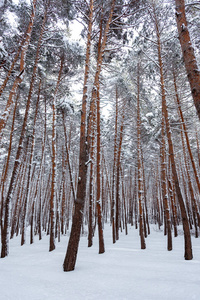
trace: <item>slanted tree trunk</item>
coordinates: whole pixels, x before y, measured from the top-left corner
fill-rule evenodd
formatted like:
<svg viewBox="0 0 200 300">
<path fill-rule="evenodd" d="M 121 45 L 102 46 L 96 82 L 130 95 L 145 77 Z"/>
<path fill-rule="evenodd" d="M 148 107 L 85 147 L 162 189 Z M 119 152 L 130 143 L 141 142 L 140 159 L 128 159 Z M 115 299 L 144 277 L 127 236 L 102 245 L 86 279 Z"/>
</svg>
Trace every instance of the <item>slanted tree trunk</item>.
<svg viewBox="0 0 200 300">
<path fill-rule="evenodd" d="M 1 252 L 1 256 L 2 258 L 8 255 L 8 241 L 9 213 L 9 205 L 8 201 L 4 201 L 4 189 L 8 173 L 8 169 L 10 161 L 11 152 L 12 146 L 12 141 L 14 129 L 15 117 L 18 99 L 16 99 L 13 115 L 12 125 L 11 129 L 9 145 L 8 154 L 6 161 L 5 168 L 3 171 L 2 185 L 1 190 L 1 222 L 1 246 L 2 244 Z"/>
<path fill-rule="evenodd" d="M 66 254 L 63 265 L 63 271 L 72 271 L 75 267 L 78 249 L 80 237 L 82 221 L 85 199 L 86 194 L 87 166 L 86 164 L 87 160 L 86 137 L 86 125 L 87 117 L 86 113 L 87 103 L 87 95 L 88 87 L 87 85 L 88 81 L 90 60 L 91 42 L 92 29 L 93 17 L 93 0 L 90 0 L 90 8 L 88 28 L 87 42 L 86 55 L 85 67 L 84 80 L 83 92 L 82 105 L 81 122 L 80 131 L 80 141 L 79 164 L 79 169 L 78 182 L 77 193 L 75 201 L 75 207 L 72 222 L 72 226 L 68 245 Z"/>
<path fill-rule="evenodd" d="M 44 96 L 45 107 L 44 105 L 45 110 L 44 127 L 42 145 L 42 155 L 40 167 L 40 179 L 38 178 L 37 184 L 38 186 L 39 179 L 40 181 L 40 186 L 39 197 L 37 211 L 37 225 L 38 229 L 39 239 L 40 241 L 42 238 L 42 197 L 44 202 L 46 198 L 46 194 L 45 192 L 43 197 L 42 184 L 43 182 L 43 190 L 44 188 L 44 184 L 42 178 L 43 178 L 45 159 L 45 149 L 46 145 L 47 125 L 47 116 L 46 99 Z M 37 187 L 36 185 L 36 189 L 34 197 L 34 201 L 35 201 L 37 194 Z M 48 181 L 46 182 L 49 182 L 49 178 L 48 177 Z M 47 184 L 48 187 L 48 183 Z"/>
<path fill-rule="evenodd" d="M 85 72 L 84 77 L 84 82 L 82 104 L 81 124 L 80 133 L 80 142 L 79 165 L 79 171 L 78 180 L 77 195 L 75 203 L 75 208 L 72 222 L 72 226 L 67 251 L 64 262 L 63 267 L 64 271 L 70 271 L 74 270 L 75 266 L 79 243 L 82 223 L 83 215 L 86 193 L 87 169 L 88 155 L 86 144 L 86 123 L 87 117 L 86 113 L 87 95 L 87 86 L 89 71 L 90 54 L 91 42 L 92 29 L 93 17 L 93 0 L 90 0 L 89 20 L 88 25 L 88 32 L 86 54 Z M 95 98 L 93 92 L 96 96 L 96 88 L 99 81 L 99 77 L 101 70 L 103 58 L 103 54 L 106 46 L 107 36 L 114 9 L 115 0 L 113 0 L 110 11 L 109 17 L 106 24 L 104 35 L 102 40 L 101 49 L 99 54 L 97 67 L 95 75 L 94 86 L 92 93 L 92 99 Z M 87 145 L 90 146 L 90 143 Z M 91 132 L 91 130 L 88 131 Z"/>
<path fill-rule="evenodd" d="M 16 199 L 13 210 L 11 224 L 10 238 L 11 240 L 16 232 L 16 229 L 18 217 L 18 213 L 20 205 L 21 197 L 21 191 L 23 188 L 24 176 L 24 172 L 25 166 L 22 161 L 19 168 L 19 170 L 18 175 L 16 181 L 17 190 L 16 195 Z M 18 184 L 19 183 L 21 184 Z"/>
<path fill-rule="evenodd" d="M 195 197 L 195 195 L 194 191 L 190 174 L 189 170 L 188 159 L 187 159 L 185 146 L 182 129 L 183 126 L 181 126 L 181 135 L 183 151 L 183 155 L 185 164 L 185 168 L 186 172 L 187 180 L 188 183 L 190 196 L 191 202 L 192 211 L 193 215 L 193 219 L 195 230 L 195 237 L 198 238 L 198 231 L 197 224 L 197 220 L 200 220 L 199 215 L 198 209 Z"/>
<path fill-rule="evenodd" d="M 181 165 L 179 172 L 182 179 L 183 185 L 183 189 L 185 197 L 186 209 L 187 212 L 189 225 L 191 230 L 192 230 L 193 227 L 192 226 L 193 221 L 192 218 L 192 214 L 191 203 L 189 202 L 188 193 L 186 182 L 186 178 L 185 173 L 183 170 L 182 166 Z"/>
<path fill-rule="evenodd" d="M 198 137 L 197 128 L 196 131 L 196 138 L 197 148 L 198 162 L 200 168 L 200 150 Z"/>
<path fill-rule="evenodd" d="M 188 32 L 188 27 L 185 10 L 185 1 L 183 0 L 175 0 L 176 8 L 176 19 L 179 36 L 179 39 L 182 50 L 185 66 L 188 78 L 190 85 L 192 95 L 197 112 L 199 119 L 200 117 L 200 72 L 198 68 L 197 61 L 195 56 L 194 49 L 191 42 L 189 31 Z"/>
<path fill-rule="evenodd" d="M 32 11 L 28 27 L 26 34 L 25 41 L 22 48 L 20 62 L 20 68 L 19 73 L 15 79 L 11 90 L 9 94 L 9 98 L 8 99 L 7 104 L 3 113 L 1 116 L 0 121 L 0 139 L 1 141 L 2 134 L 2 130 L 5 126 L 9 115 L 11 110 L 11 106 L 13 102 L 13 99 L 17 92 L 19 86 L 23 79 L 24 75 L 25 68 L 25 64 L 26 56 L 32 32 L 33 25 L 35 17 L 36 8 L 37 0 L 33 0 Z"/>
<path fill-rule="evenodd" d="M 15 65 L 19 56 L 25 41 L 26 40 L 22 39 L 21 44 L 20 44 L 16 54 L 15 55 L 15 56 L 9 70 L 8 71 L 8 72 L 5 79 L 2 84 L 0 88 L 0 97 L 3 92 L 11 75 Z M 30 30 L 28 27 L 28 31 Z M 26 34 L 27 36 L 27 33 Z"/>
<path fill-rule="evenodd" d="M 70 161 L 69 148 L 69 143 L 68 143 L 66 127 L 65 122 L 64 112 L 62 112 L 63 121 L 64 135 L 64 139 L 66 152 L 67 158 L 67 164 L 69 172 L 70 182 L 71 187 L 72 191 L 73 198 L 74 202 L 76 198 L 75 192 L 75 189 L 73 181 L 72 169 Z"/>
<path fill-rule="evenodd" d="M 172 168 L 172 172 L 174 177 L 174 181 L 177 195 L 180 207 L 183 226 L 185 242 L 185 252 L 184 256 L 186 260 L 190 260 L 193 258 L 192 251 L 192 247 L 190 231 L 187 214 L 185 206 L 180 187 L 179 182 L 176 166 L 174 154 L 173 144 L 172 141 L 170 125 L 166 101 L 165 90 L 164 80 L 163 69 L 163 65 L 161 51 L 161 43 L 160 36 L 159 27 L 157 19 L 156 14 L 154 13 L 157 38 L 158 55 L 160 74 L 161 91 L 162 99 L 162 106 L 163 114 L 165 119 L 165 123 L 167 136 L 169 148 L 169 155 L 171 162 Z"/>
<path fill-rule="evenodd" d="M 178 110 L 181 120 L 181 121 L 183 128 L 185 136 L 186 142 L 187 147 L 190 159 L 194 173 L 195 177 L 195 181 L 196 181 L 199 193 L 200 195 L 200 183 L 196 167 L 192 152 L 190 145 L 187 129 L 183 115 L 181 107 L 181 104 L 179 98 L 177 86 L 176 81 L 176 75 L 174 70 L 173 69 L 174 86 L 175 91 L 176 99 Z"/>
<path fill-rule="evenodd" d="M 29 91 L 24 118 L 20 137 L 15 160 L 13 169 L 9 185 L 6 199 L 6 203 L 8 203 L 7 208 L 9 209 L 9 203 L 11 203 L 12 194 L 13 194 L 14 183 L 16 179 L 20 163 L 20 159 L 23 149 L 23 142 L 26 130 L 26 128 L 31 101 L 33 90 L 34 85 L 37 72 L 37 68 L 40 54 L 40 49 L 45 28 L 46 17 L 44 17 L 40 34 L 38 42 L 35 60 L 33 70 Z M 36 5 L 36 1 L 34 1 L 33 9 L 32 13 L 32 17 L 29 25 L 32 31 L 33 22 L 35 14 Z M 22 50 L 22 55 L 21 62 L 24 68 L 25 61 L 25 57 L 27 49 L 25 47 L 26 51 L 25 50 L 24 54 Z M 5 122 L 2 123 L 2 129 L 5 124 Z M 1 120 L 0 122 L 0 132 L 1 130 Z M 9 211 L 5 213 L 9 215 Z M 4 255 L 6 256 L 9 254 L 7 253 Z M 8 111 L 7 107 L 5 111 Z M 31 30 L 30 33 L 28 34 L 31 34 Z M 18 87 L 18 82 L 17 85 Z"/>
</svg>

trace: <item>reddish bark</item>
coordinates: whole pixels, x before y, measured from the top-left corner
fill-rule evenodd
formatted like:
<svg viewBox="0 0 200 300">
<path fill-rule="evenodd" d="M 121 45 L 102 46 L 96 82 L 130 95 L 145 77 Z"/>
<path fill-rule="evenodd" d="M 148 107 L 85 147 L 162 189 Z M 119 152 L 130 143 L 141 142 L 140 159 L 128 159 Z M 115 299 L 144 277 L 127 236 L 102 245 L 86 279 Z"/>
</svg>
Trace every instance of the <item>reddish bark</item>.
<svg viewBox="0 0 200 300">
<path fill-rule="evenodd" d="M 179 180 L 176 167 L 175 159 L 173 146 L 170 126 L 167 106 L 165 92 L 164 78 L 162 57 L 161 52 L 161 44 L 160 35 L 157 18 L 156 19 L 156 14 L 154 14 L 155 20 L 155 24 L 157 37 L 158 51 L 158 56 L 160 72 L 161 93 L 162 95 L 162 106 L 163 114 L 165 119 L 165 123 L 167 136 L 169 149 L 169 153 L 172 167 L 172 173 L 173 173 L 176 192 L 178 199 L 180 207 L 183 226 L 185 242 L 185 252 L 184 256 L 186 260 L 190 260 L 193 258 L 192 251 L 192 247 L 191 238 L 188 220 L 187 214 L 185 206 L 180 187 L 179 182 Z"/>
<path fill-rule="evenodd" d="M 37 0 L 34 0 L 33 3 L 32 7 L 32 11 L 28 27 L 26 34 L 25 41 L 22 48 L 20 62 L 20 66 L 19 75 L 16 77 L 11 90 L 9 94 L 9 98 L 8 99 L 7 104 L 3 113 L 0 119 L 0 140 L 2 135 L 2 130 L 5 126 L 9 115 L 10 114 L 11 106 L 13 102 L 13 99 L 17 92 L 19 86 L 22 81 L 24 76 L 25 66 L 25 61 L 26 55 L 30 41 L 33 25 L 35 17 L 36 8 Z"/>
<path fill-rule="evenodd" d="M 199 119 L 200 117 L 200 72 L 198 68 L 197 61 L 195 56 L 194 49 L 191 42 L 190 35 L 188 29 L 188 27 L 185 10 L 185 1 L 183 0 L 175 0 L 176 8 L 176 18 L 178 31 L 179 35 L 179 39 L 181 46 L 186 70 L 188 78 L 190 85 L 192 95 L 197 112 Z"/>
</svg>

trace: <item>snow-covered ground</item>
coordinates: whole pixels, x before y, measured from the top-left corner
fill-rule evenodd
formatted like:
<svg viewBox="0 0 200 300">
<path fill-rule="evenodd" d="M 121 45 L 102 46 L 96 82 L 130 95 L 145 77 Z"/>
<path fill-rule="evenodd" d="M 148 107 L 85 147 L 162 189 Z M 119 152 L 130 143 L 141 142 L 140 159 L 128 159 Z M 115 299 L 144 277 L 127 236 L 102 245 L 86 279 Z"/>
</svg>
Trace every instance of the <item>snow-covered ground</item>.
<svg viewBox="0 0 200 300">
<path fill-rule="evenodd" d="M 100 255 L 98 253 L 98 245 L 97 234 L 94 240 L 94 246 L 91 248 L 87 248 L 87 237 L 83 236 L 81 240 L 75 272 L 63 272 L 62 266 L 65 255 L 68 240 L 68 236 L 61 236 L 61 242 L 56 244 L 56 250 L 50 253 L 48 252 L 49 242 L 49 238 L 44 235 L 42 240 L 38 242 L 38 237 L 35 237 L 34 244 L 30 245 L 28 240 L 25 246 L 20 247 L 20 236 L 10 241 L 10 253 L 8 257 L 0 260 L 0 300 L 77 300 L 81 299 L 86 300 L 92 299 L 107 300 L 125 299 L 140 300 L 185 300 L 200 299 L 200 238 L 196 239 L 192 236 L 194 260 L 190 261 L 185 261 L 183 257 L 184 252 L 183 247 L 184 243 L 182 234 L 173 239 L 173 251 L 169 252 L 166 249 L 166 237 L 163 236 L 163 232 L 157 230 L 155 226 L 151 226 L 151 235 L 146 239 L 147 249 L 141 251 L 138 233 L 133 227 L 129 227 L 129 233 L 127 237 L 121 232 L 119 241 L 115 244 L 112 244 L 111 229 L 107 224 L 104 231 L 106 252 Z"/>
</svg>

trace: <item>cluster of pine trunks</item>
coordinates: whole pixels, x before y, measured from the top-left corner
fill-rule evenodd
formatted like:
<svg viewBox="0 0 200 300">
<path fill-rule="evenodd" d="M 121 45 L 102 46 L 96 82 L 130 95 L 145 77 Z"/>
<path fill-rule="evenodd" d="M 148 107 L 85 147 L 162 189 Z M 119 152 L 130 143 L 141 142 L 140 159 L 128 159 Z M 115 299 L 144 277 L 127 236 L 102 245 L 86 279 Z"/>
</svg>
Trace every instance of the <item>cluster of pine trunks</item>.
<svg viewBox="0 0 200 300">
<path fill-rule="evenodd" d="M 90 0 L 90 7 L 88 19 L 88 29 L 81 118 L 79 160 L 71 156 L 70 148 L 71 142 L 71 133 L 67 132 L 65 111 L 61 111 L 63 139 L 61 170 L 59 180 L 57 174 L 56 113 L 56 101 L 63 72 L 64 56 L 60 56 L 60 66 L 52 104 L 51 166 L 48 170 L 45 161 L 48 150 L 46 110 L 44 117 L 40 167 L 36 169 L 33 160 L 33 156 L 35 148 L 35 136 L 42 85 L 42 81 L 38 80 L 38 92 L 34 115 L 34 124 L 31 137 L 26 136 L 26 129 L 34 85 L 37 77 L 37 69 L 47 14 L 45 10 L 40 33 L 24 118 L 13 168 L 10 175 L 9 166 L 14 130 L 16 111 L 18 103 L 18 88 L 23 79 L 23 74 L 25 67 L 25 58 L 31 35 L 35 16 L 36 0 L 34 0 L 28 28 L 24 38 L 20 45 L 6 79 L 0 89 L 0 94 L 3 92 L 16 61 L 20 59 L 20 75 L 16 77 L 9 95 L 8 101 L 0 121 L 0 139 L 13 106 L 13 112 L 8 153 L 5 161 L 1 178 L 1 258 L 7 256 L 9 252 L 9 239 L 21 233 L 21 246 L 25 243 L 26 228 L 30 225 L 30 243 L 34 242 L 34 235 L 38 235 L 41 240 L 43 231 L 50 236 L 49 251 L 53 251 L 56 247 L 55 238 L 59 240 L 69 229 L 70 222 L 72 222 L 70 237 L 63 265 L 64 272 L 74 270 L 75 266 L 81 232 L 88 232 L 88 247 L 92 246 L 94 233 L 97 225 L 99 240 L 99 254 L 105 253 L 105 248 L 103 234 L 104 223 L 111 223 L 113 244 L 119 239 L 119 232 L 124 230 L 128 235 L 128 223 L 138 228 L 141 241 L 141 250 L 146 248 L 145 240 L 150 233 L 150 223 L 158 224 L 158 227 L 164 226 L 164 233 L 167 237 L 167 249 L 172 251 L 172 229 L 176 238 L 178 234 L 178 225 L 183 224 L 185 247 L 184 259 L 189 260 L 193 257 L 190 231 L 194 228 L 197 238 L 200 225 L 200 217 L 199 212 L 200 204 L 196 196 L 200 194 L 200 185 L 197 166 L 192 153 L 186 125 L 181 107 L 181 100 L 178 93 L 176 70 L 173 70 L 173 81 L 181 127 L 182 158 L 175 155 L 166 100 L 165 83 L 163 72 L 162 47 L 159 25 L 155 10 L 153 10 L 156 30 L 162 106 L 162 114 L 160 154 L 150 171 L 146 173 L 142 146 L 141 131 L 140 102 L 140 86 L 141 80 L 140 59 L 138 59 L 137 76 L 137 156 L 134 167 L 124 168 L 122 161 L 122 149 L 124 133 L 124 122 L 126 111 L 126 102 L 121 99 L 120 90 L 115 85 L 115 115 L 113 156 L 112 165 L 107 159 L 101 144 L 100 85 L 100 76 L 105 48 L 116 1 L 111 3 L 108 19 L 103 29 L 102 20 L 99 25 L 99 38 L 97 50 L 97 60 L 90 102 L 88 102 L 88 80 L 90 69 L 92 28 L 93 22 L 93 0 Z M 200 116 L 199 92 L 200 88 L 200 81 L 193 49 L 186 47 L 190 41 L 184 10 L 184 1 L 177 1 L 177 22 L 182 49 L 192 93 L 197 111 Z M 188 60 L 194 62 L 194 66 L 188 64 Z M 198 135 L 196 139 L 199 154 Z M 179 26 L 185 22 L 185 28 Z M 200 167 L 200 156 L 198 162 Z"/>
</svg>

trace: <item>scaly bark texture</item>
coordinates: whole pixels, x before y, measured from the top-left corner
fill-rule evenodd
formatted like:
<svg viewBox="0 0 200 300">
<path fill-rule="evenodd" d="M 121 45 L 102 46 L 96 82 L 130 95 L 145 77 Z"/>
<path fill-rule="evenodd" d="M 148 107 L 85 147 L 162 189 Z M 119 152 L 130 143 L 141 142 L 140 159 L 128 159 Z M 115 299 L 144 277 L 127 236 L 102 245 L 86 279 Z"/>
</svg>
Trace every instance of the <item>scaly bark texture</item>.
<svg viewBox="0 0 200 300">
<path fill-rule="evenodd" d="M 195 56 L 194 49 L 191 42 L 189 31 L 188 31 L 186 15 L 185 10 L 185 1 L 183 0 L 175 0 L 176 8 L 176 19 L 179 36 L 179 40 L 181 45 L 182 51 L 183 56 L 186 70 L 191 89 L 192 95 L 197 112 L 199 119 L 200 117 L 200 72 L 198 68 L 197 61 Z"/>
</svg>

